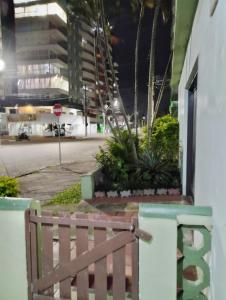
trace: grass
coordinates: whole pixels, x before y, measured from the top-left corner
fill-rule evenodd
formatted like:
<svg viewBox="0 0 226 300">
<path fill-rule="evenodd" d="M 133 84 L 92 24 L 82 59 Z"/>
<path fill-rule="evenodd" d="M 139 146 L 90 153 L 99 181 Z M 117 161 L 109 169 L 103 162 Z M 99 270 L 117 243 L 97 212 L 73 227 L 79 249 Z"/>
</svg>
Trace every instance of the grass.
<svg viewBox="0 0 226 300">
<path fill-rule="evenodd" d="M 55 195 L 52 200 L 47 204 L 49 205 L 77 205 L 81 200 L 81 185 L 80 183 L 76 183 L 76 184 Z"/>
<path fill-rule="evenodd" d="M 138 211 L 138 204 L 134 203 L 122 204 L 113 204 L 110 202 L 103 204 L 99 204 L 93 205 L 89 204 L 89 201 L 81 201 L 81 185 L 82 184 L 78 183 L 55 195 L 51 201 L 47 204 L 43 205 L 44 210 L 51 211 L 53 215 L 57 215 L 62 211 L 70 213 L 78 212 L 87 213 L 113 213 L 129 211 Z"/>
</svg>

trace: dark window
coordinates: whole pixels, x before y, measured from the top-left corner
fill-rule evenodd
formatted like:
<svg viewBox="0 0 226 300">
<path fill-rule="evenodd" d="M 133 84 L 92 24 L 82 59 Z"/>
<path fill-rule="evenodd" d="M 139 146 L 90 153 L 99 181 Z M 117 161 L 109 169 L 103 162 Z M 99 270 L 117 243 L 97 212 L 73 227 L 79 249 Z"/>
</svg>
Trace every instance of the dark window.
<svg viewBox="0 0 226 300">
<path fill-rule="evenodd" d="M 196 76 L 189 90 L 188 109 L 188 116 L 187 137 L 187 189 L 187 195 L 192 197 L 194 200 L 195 182 L 195 169 L 196 147 L 196 118 L 197 96 L 197 76 Z"/>
</svg>

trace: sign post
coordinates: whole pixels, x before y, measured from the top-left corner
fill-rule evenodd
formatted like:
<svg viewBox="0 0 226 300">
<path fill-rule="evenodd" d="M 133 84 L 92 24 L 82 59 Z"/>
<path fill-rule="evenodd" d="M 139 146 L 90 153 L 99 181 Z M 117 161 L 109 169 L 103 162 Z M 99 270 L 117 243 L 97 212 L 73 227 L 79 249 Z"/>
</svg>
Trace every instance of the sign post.
<svg viewBox="0 0 226 300">
<path fill-rule="evenodd" d="M 58 118 L 58 132 L 57 130 L 59 145 L 59 163 L 61 166 L 62 162 L 61 147 L 61 139 L 60 135 L 61 137 L 60 124 L 60 117 L 62 113 L 62 108 L 61 104 L 57 103 L 55 103 L 53 108 L 53 112 Z"/>
</svg>

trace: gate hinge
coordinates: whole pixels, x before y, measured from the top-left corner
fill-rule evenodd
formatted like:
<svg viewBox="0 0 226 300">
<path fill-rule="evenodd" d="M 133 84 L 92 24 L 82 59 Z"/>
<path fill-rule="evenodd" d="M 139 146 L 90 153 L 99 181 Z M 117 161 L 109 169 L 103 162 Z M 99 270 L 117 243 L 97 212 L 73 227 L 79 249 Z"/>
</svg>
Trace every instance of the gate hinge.
<svg viewBox="0 0 226 300">
<path fill-rule="evenodd" d="M 152 239 L 152 235 L 141 229 L 137 228 L 135 228 L 134 233 L 134 234 L 136 237 L 145 241 L 151 241 Z"/>
</svg>

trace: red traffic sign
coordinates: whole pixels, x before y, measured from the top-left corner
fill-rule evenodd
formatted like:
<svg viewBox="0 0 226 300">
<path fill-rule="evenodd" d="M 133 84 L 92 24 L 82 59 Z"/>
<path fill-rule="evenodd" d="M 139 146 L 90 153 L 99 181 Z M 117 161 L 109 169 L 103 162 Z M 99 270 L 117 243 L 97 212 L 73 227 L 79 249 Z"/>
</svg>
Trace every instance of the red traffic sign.
<svg viewBox="0 0 226 300">
<path fill-rule="evenodd" d="M 57 103 L 55 104 L 54 105 L 53 110 L 54 114 L 58 117 L 60 117 L 62 113 L 62 108 L 61 104 Z"/>
</svg>

